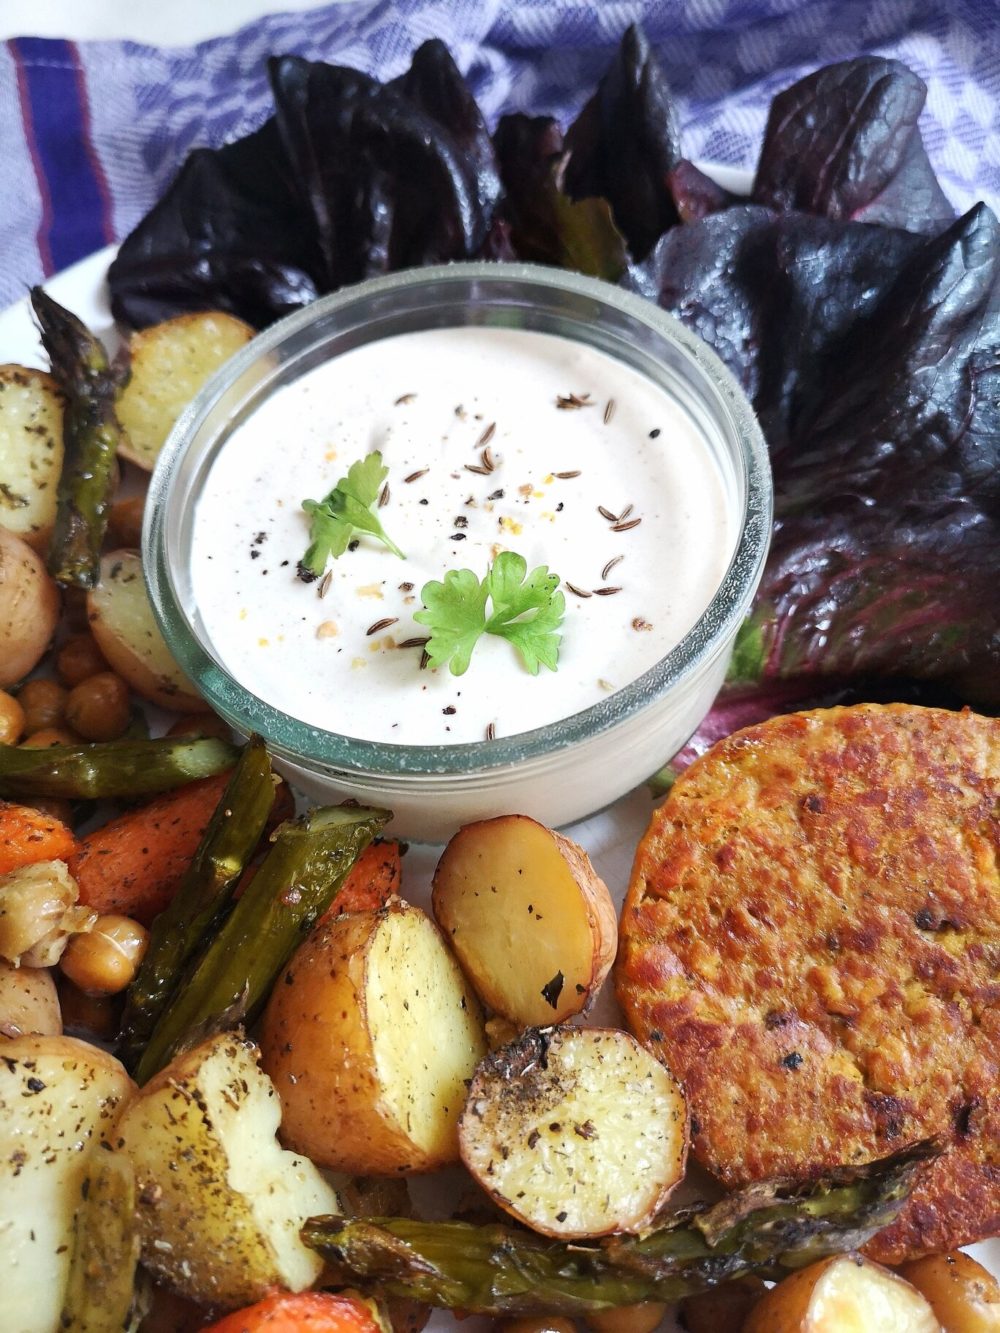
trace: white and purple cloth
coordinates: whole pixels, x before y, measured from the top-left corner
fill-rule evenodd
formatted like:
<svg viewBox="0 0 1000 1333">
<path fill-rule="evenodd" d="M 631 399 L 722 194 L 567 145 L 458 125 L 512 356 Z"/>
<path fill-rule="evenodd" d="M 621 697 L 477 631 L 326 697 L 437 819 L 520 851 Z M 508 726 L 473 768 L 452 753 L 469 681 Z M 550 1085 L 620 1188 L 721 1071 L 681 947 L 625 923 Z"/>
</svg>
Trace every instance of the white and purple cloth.
<svg viewBox="0 0 1000 1333">
<path fill-rule="evenodd" d="M 356 67 L 383 79 L 398 75 L 419 43 L 435 36 L 447 42 L 491 123 L 504 111 L 519 110 L 571 119 L 592 91 L 626 25 L 639 21 L 656 47 L 680 103 L 685 154 L 697 160 L 753 168 L 772 95 L 819 65 L 867 53 L 899 58 L 917 71 L 929 88 L 921 130 L 949 199 L 962 211 L 978 198 L 1000 205 L 1000 0 L 593 0 L 589 4 L 568 0 L 358 0 L 293 14 L 274 14 L 232 35 L 187 48 L 159 49 L 128 42 L 77 43 L 24 36 L 0 46 L 0 308 L 22 297 L 28 285 L 123 237 L 158 197 L 192 147 L 219 144 L 255 128 L 270 112 L 265 57 L 288 52 Z"/>
</svg>

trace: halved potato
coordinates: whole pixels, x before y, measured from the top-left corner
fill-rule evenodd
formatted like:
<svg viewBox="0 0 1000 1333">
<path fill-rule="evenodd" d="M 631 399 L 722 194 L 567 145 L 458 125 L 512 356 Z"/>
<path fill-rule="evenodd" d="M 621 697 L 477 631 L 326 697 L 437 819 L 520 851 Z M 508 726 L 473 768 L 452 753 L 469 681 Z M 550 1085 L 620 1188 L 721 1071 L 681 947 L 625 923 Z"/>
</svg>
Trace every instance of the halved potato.
<svg viewBox="0 0 1000 1333">
<path fill-rule="evenodd" d="M 307 1216 L 340 1211 L 337 1196 L 311 1163 L 282 1149 L 275 1139 L 281 1108 L 270 1080 L 258 1066 L 258 1049 L 236 1034 L 221 1034 L 178 1056 L 140 1092 L 118 1121 L 118 1141 L 135 1166 L 143 1263 L 182 1295 L 218 1307 L 235 1308 L 252 1303 L 276 1286 L 299 1292 L 318 1278 L 322 1261 L 302 1244 L 297 1233 Z"/>
<path fill-rule="evenodd" d="M 57 989 L 51 973 L 47 968 L 14 965 L 0 957 L 0 1038 L 15 1038 L 26 1034 L 57 1035 L 62 1034 L 62 1019 Z"/>
<path fill-rule="evenodd" d="M 962 1251 L 927 1256 L 901 1265 L 897 1270 L 899 1275 L 920 1291 L 930 1304 L 946 1333 L 1000 1333 L 1000 1282 L 980 1264 Z"/>
<path fill-rule="evenodd" d="M 0 689 L 21 680 L 37 665 L 53 636 L 59 616 L 60 600 L 58 589 L 37 553 L 17 535 L 0 526 Z"/>
<path fill-rule="evenodd" d="M 140 556 L 134 551 L 118 550 L 102 556 L 99 585 L 87 594 L 88 616 L 92 633 L 109 665 L 123 677 L 141 697 L 162 707 L 185 713 L 209 711 L 209 707 L 172 657 L 156 623 L 146 590 Z"/>
<path fill-rule="evenodd" d="M 524 815 L 507 815 L 465 826 L 450 840 L 433 875 L 433 912 L 482 1001 L 492 1010 L 522 1027 L 560 1022 L 582 1011 L 601 987 L 613 962 L 617 946 L 617 920 L 611 896 L 581 847 Z"/>
<path fill-rule="evenodd" d="M 459 1160 L 457 1126 L 469 1080 L 486 1047 L 478 1003 L 435 925 L 420 909 L 393 897 L 382 910 L 346 914 L 329 921 L 305 941 L 274 988 L 261 1027 L 263 1062 L 283 1102 L 282 1140 L 323 1166 L 361 1174 L 426 1171 Z"/>
<path fill-rule="evenodd" d="M 942 1333 L 940 1325 L 926 1299 L 915 1288 L 889 1270 L 857 1254 L 843 1254 L 817 1262 L 778 1283 L 752 1308 L 742 1333 Z"/>
<path fill-rule="evenodd" d="M 119 1109 L 134 1088 L 120 1062 L 89 1044 L 65 1036 L 24 1036 L 0 1043 L 0 1188 L 3 1246 L 2 1326 L 20 1333 L 50 1333 L 60 1326 L 74 1246 L 75 1221 L 82 1204 L 92 1145 L 110 1140 Z"/>
<path fill-rule="evenodd" d="M 44 552 L 55 521 L 57 490 L 63 459 L 63 397 L 54 378 L 45 372 L 16 365 L 1 365 L 0 370 L 0 525 L 18 535 L 35 550 Z"/>
<path fill-rule="evenodd" d="M 462 1160 L 476 1180 L 506 1212 L 542 1234 L 565 1238 L 599 1236 L 613 1232 L 639 1232 L 648 1226 L 684 1173 L 690 1128 L 683 1091 L 670 1072 L 631 1036 L 618 1030 L 566 1026 L 531 1030 L 506 1047 L 490 1054 L 477 1069 L 458 1128 Z"/>
<path fill-rule="evenodd" d="M 187 406 L 211 375 L 254 336 L 254 330 L 234 316 L 220 312 L 201 312 L 181 315 L 135 333 L 129 339 L 130 377 L 116 404 L 116 415 L 125 435 L 118 449 L 123 457 L 151 471 L 158 454 L 183 408 Z"/>
</svg>

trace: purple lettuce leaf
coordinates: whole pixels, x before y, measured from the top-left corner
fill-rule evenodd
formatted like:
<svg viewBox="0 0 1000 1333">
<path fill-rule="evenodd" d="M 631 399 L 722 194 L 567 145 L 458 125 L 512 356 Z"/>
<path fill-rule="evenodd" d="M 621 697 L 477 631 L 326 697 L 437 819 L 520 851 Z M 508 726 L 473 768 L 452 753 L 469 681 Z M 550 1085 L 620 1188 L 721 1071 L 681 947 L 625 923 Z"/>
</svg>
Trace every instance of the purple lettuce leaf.
<svg viewBox="0 0 1000 1333">
<path fill-rule="evenodd" d="M 752 197 L 755 202 L 779 211 L 797 210 L 844 221 L 863 221 L 928 233 L 939 231 L 955 216 L 936 178 L 922 141 L 917 121 L 926 99 L 926 87 L 916 74 L 898 61 L 864 56 L 817 70 L 777 96 L 772 103 Z"/>
<path fill-rule="evenodd" d="M 562 187 L 562 176 L 567 158 L 559 125 L 553 118 L 515 114 L 502 117 L 493 137 L 505 193 L 503 211 L 510 224 L 511 239 L 518 258 L 558 266 L 616 282 L 623 275 L 628 259 L 624 239 L 616 227 L 607 201 L 593 196 L 573 201 Z"/>
<path fill-rule="evenodd" d="M 627 29 L 619 48 L 596 91 L 567 132 L 565 142 L 570 154 L 564 177 L 565 188 L 574 200 L 597 195 L 608 200 L 617 223 L 635 259 L 644 259 L 662 233 L 679 222 L 678 211 L 666 179 L 681 157 L 678 117 L 669 86 L 648 40 L 636 26 Z"/>
<path fill-rule="evenodd" d="M 387 86 L 349 69 L 287 56 L 269 62 L 278 125 L 295 180 L 312 215 L 325 269 L 324 284 L 327 290 L 388 271 L 477 256 L 487 244 L 500 194 L 499 175 L 488 134 L 471 96 L 445 47 L 435 40 L 418 49 L 410 71 Z"/>
<path fill-rule="evenodd" d="M 116 318 L 137 329 L 190 310 L 219 309 L 233 312 L 258 328 L 317 298 L 321 263 L 307 220 L 292 184 L 273 119 L 256 132 L 219 150 L 199 149 L 190 154 L 170 188 L 122 244 L 108 274 L 112 310 Z"/>
<path fill-rule="evenodd" d="M 744 201 L 725 189 L 689 161 L 682 158 L 669 171 L 666 178 L 667 186 L 674 203 L 678 218 L 681 223 L 692 223 Z"/>
</svg>

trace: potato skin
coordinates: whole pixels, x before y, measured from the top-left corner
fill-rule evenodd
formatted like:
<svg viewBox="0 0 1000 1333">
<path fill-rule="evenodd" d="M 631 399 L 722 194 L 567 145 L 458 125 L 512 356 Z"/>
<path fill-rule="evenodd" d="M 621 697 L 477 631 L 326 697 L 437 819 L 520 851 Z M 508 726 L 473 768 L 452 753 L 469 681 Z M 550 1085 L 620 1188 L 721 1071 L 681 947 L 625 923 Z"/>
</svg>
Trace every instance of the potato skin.
<svg viewBox="0 0 1000 1333">
<path fill-rule="evenodd" d="M 87 611 L 91 632 L 107 662 L 142 698 L 161 707 L 183 713 L 203 713 L 211 710 L 172 658 L 159 630 L 146 596 L 141 561 L 137 551 L 119 550 L 102 555 L 100 584 L 87 594 Z"/>
<path fill-rule="evenodd" d="M 455 1055 L 470 1077 L 485 1048 L 478 1005 L 433 923 L 417 908 L 394 898 L 381 910 L 346 914 L 328 921 L 304 942 L 275 986 L 261 1025 L 262 1063 L 274 1082 L 283 1103 L 282 1140 L 320 1165 L 359 1174 L 411 1173 L 431 1170 L 458 1160 L 457 1123 L 465 1089 L 456 1090 L 454 1104 L 448 1107 L 449 1127 L 433 1144 L 421 1144 L 408 1130 L 391 1099 L 392 1089 L 384 1081 L 393 1075 L 380 1069 L 376 1054 L 375 1018 L 370 1009 L 371 960 L 380 932 L 393 929 L 395 917 L 419 918 L 427 927 L 419 946 L 438 951 L 452 971 L 454 991 L 475 1035 L 466 1052 Z M 412 1052 L 413 1060 L 433 1074 L 440 1052 L 429 1048 Z M 415 998 L 401 989 L 396 998 L 400 1013 L 414 999 L 414 1013 L 419 1012 Z"/>
<path fill-rule="evenodd" d="M 901 705 L 861 705 L 781 716 L 728 737 L 695 762 L 676 783 L 640 844 L 623 913 L 615 984 L 629 1025 L 682 1078 L 697 1126 L 693 1155 L 730 1188 L 769 1176 L 817 1174 L 839 1162 L 868 1162 L 926 1137 L 942 1137 L 946 1151 L 924 1168 L 901 1215 L 865 1248 L 870 1257 L 891 1264 L 1000 1233 L 1000 1069 L 993 941 L 1000 935 L 1000 830 L 995 815 L 1000 776 L 1000 721 L 971 714 Z"/>
<path fill-rule="evenodd" d="M 61 1012 L 57 989 L 51 973 L 47 968 L 15 967 L 5 959 L 0 959 L 0 1038 L 13 1038 L 31 1033 L 49 1036 L 60 1036 L 63 1030 Z"/>
<path fill-rule="evenodd" d="M 0 688 L 14 684 L 32 671 L 43 655 L 54 634 L 60 611 L 60 598 L 57 586 L 47 573 L 40 557 L 27 543 L 10 531 L 0 527 Z"/>
<path fill-rule="evenodd" d="M 842 1254 L 819 1261 L 783 1279 L 754 1305 L 742 1327 L 742 1333 L 871 1333 L 867 1313 L 871 1308 L 870 1293 L 876 1284 L 880 1295 L 878 1327 L 881 1333 L 942 1333 L 930 1306 L 919 1292 L 892 1272 L 857 1254 Z M 885 1321 L 889 1309 L 897 1320 L 894 1326 Z M 843 1302 L 836 1297 L 853 1289 Z"/>
<path fill-rule="evenodd" d="M 44 556 L 55 521 L 58 482 L 63 462 L 63 396 L 54 377 L 40 370 L 16 365 L 0 365 L 0 476 L 8 486 L 0 495 L 0 525 L 17 534 L 30 546 Z"/>
<path fill-rule="evenodd" d="M 958 1251 L 952 1253 L 929 1256 L 909 1262 L 896 1269 L 900 1276 L 917 1288 L 928 1301 L 946 1333 L 1000 1333 L 1000 1282 L 986 1269 L 965 1253 Z"/>
</svg>

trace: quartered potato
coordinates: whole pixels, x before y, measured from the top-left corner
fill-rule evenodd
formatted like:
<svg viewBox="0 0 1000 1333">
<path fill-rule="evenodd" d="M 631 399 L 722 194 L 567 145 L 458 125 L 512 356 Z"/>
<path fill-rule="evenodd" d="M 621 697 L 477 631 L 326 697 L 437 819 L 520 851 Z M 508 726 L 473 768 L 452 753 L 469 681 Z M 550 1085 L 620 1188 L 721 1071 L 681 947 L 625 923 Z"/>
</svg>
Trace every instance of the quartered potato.
<svg viewBox="0 0 1000 1333">
<path fill-rule="evenodd" d="M 158 454 L 180 414 L 214 372 L 254 336 L 254 330 L 231 315 L 220 312 L 202 312 L 181 315 L 133 334 L 129 341 L 130 377 L 116 404 L 116 415 L 125 435 L 119 449 L 122 456 L 148 470 L 153 468 Z"/>
<path fill-rule="evenodd" d="M 858 1254 L 844 1254 L 820 1261 L 781 1281 L 755 1305 L 743 1327 L 743 1333 L 941 1333 L 941 1327 L 925 1297 L 902 1278 Z"/>
<path fill-rule="evenodd" d="M 46 650 L 56 629 L 60 608 L 60 598 L 57 586 L 47 572 L 41 558 L 24 540 L 0 525 L 0 689 L 13 684 L 33 670 Z"/>
<path fill-rule="evenodd" d="M 46 967 L 16 966 L 0 957 L 0 1038 L 15 1038 L 26 1034 L 57 1035 L 62 1034 L 62 1018 L 57 990 L 51 973 Z"/>
<path fill-rule="evenodd" d="M 2 1236 L 3 1288 L 0 1297 L 0 1324 L 16 1333 L 50 1333 L 59 1327 L 71 1269 L 78 1212 L 83 1207 L 84 1186 L 92 1161 L 91 1150 L 103 1141 L 110 1141 L 119 1109 L 134 1089 L 119 1061 L 87 1043 L 65 1036 L 23 1036 L 0 1043 L 0 1194 L 0 1232 Z"/>
<path fill-rule="evenodd" d="M 522 1027 L 560 1022 L 582 1011 L 601 986 L 614 960 L 617 944 L 617 920 L 611 896 L 581 847 L 524 815 L 510 815 L 466 825 L 450 841 L 434 871 L 433 912 L 482 1001 L 492 1010 Z"/>
<path fill-rule="evenodd" d="M 143 698 L 162 707 L 185 713 L 208 711 L 208 706 L 171 656 L 154 617 L 145 586 L 140 556 L 134 551 L 118 550 L 102 556 L 99 585 L 87 594 L 88 615 L 93 636 L 108 663 Z"/>
<path fill-rule="evenodd" d="M 458 1128 L 462 1160 L 476 1180 L 504 1210 L 538 1232 L 564 1238 L 597 1236 L 615 1232 L 638 1232 L 648 1226 L 684 1173 L 688 1141 L 688 1118 L 683 1092 L 668 1070 L 629 1035 L 613 1029 L 567 1027 L 529 1030 L 518 1040 L 488 1056 L 476 1072 Z"/>
<path fill-rule="evenodd" d="M 44 552 L 55 521 L 57 489 L 63 460 L 63 398 L 53 377 L 42 371 L 15 365 L 2 365 L 0 369 L 0 526 L 14 532 L 36 550 Z"/>
<path fill-rule="evenodd" d="M 992 1274 L 967 1254 L 957 1251 L 951 1253 L 927 1256 L 902 1265 L 896 1270 L 904 1279 L 919 1290 L 928 1301 L 946 1333 L 1000 1333 L 1000 1284 Z"/>
<path fill-rule="evenodd" d="M 321 1166 L 363 1174 L 425 1171 L 459 1160 L 457 1126 L 470 1078 L 486 1047 L 478 1002 L 435 925 L 420 909 L 395 897 L 381 910 L 345 914 L 328 921 L 305 941 L 275 985 L 262 1023 L 263 1064 L 277 1087 L 283 1106 L 282 1139 Z"/>
<path fill-rule="evenodd" d="M 299 1228 L 308 1216 L 339 1211 L 338 1197 L 311 1163 L 281 1148 L 275 1138 L 281 1111 L 272 1083 L 259 1067 L 255 1045 L 229 1033 L 210 1039 L 177 1057 L 142 1089 L 120 1120 L 117 1131 L 121 1147 L 135 1167 L 143 1263 L 183 1296 L 228 1310 L 257 1301 L 273 1286 L 299 1291 L 309 1287 L 319 1275 L 322 1261 L 298 1239 Z"/>
</svg>

